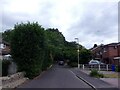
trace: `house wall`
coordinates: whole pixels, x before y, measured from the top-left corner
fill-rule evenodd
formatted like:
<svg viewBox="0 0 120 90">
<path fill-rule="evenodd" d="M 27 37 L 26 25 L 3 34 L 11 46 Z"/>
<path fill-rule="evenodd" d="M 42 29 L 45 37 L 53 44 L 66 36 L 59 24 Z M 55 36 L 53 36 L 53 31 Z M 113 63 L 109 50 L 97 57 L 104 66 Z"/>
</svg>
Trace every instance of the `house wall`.
<svg viewBox="0 0 120 90">
<path fill-rule="evenodd" d="M 113 57 L 118 56 L 118 50 L 117 46 L 110 46 L 109 49 L 109 57 Z"/>
<path fill-rule="evenodd" d="M 120 44 L 116 43 L 117 44 L 111 44 L 98 47 L 92 50 L 91 50 L 94 57 L 96 58 L 100 58 L 102 62 L 106 63 L 107 64 L 114 64 L 118 65 L 119 61 L 118 60 L 114 60 L 114 57 L 119 57 L 120 55 Z M 100 53 L 101 51 L 101 55 Z M 98 56 L 97 54 L 98 52 Z"/>
<path fill-rule="evenodd" d="M 92 53 L 93 59 L 97 58 L 101 58 L 100 55 L 99 51 L 100 53 L 100 47 L 98 47 L 96 48 L 93 50 L 92 49 Z"/>
<path fill-rule="evenodd" d="M 118 56 L 120 56 L 120 43 L 118 46 Z"/>
</svg>

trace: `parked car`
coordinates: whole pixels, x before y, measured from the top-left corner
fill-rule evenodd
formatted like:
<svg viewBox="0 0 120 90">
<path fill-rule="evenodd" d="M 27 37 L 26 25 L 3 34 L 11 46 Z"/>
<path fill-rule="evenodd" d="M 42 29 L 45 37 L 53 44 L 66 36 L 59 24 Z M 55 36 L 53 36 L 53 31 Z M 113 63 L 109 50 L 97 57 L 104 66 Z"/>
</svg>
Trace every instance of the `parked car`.
<svg viewBox="0 0 120 90">
<path fill-rule="evenodd" d="M 64 61 L 59 61 L 58 64 L 60 65 L 64 65 Z"/>
<path fill-rule="evenodd" d="M 103 64 L 101 65 L 105 64 L 97 60 L 91 60 L 89 63 L 89 65 L 94 65 Z"/>
<path fill-rule="evenodd" d="M 3 60 L 12 60 L 12 58 L 10 54 L 6 55 L 4 55 L 3 58 Z"/>
</svg>

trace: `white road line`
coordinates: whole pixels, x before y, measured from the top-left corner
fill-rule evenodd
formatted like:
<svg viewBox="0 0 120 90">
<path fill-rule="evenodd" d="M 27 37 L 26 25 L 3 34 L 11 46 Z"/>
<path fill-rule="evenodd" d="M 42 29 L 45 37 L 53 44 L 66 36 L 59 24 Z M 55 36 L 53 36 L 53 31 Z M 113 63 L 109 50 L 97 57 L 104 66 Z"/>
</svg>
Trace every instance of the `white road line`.
<svg viewBox="0 0 120 90">
<path fill-rule="evenodd" d="M 76 76 L 77 75 L 70 70 L 69 71 L 75 76 L 76 79 L 81 80 Z"/>
<path fill-rule="evenodd" d="M 83 81 L 90 86 L 95 90 L 97 90 L 94 85 L 93 85 L 81 77 L 77 76 L 73 71 L 69 70 L 76 78 Z"/>
</svg>

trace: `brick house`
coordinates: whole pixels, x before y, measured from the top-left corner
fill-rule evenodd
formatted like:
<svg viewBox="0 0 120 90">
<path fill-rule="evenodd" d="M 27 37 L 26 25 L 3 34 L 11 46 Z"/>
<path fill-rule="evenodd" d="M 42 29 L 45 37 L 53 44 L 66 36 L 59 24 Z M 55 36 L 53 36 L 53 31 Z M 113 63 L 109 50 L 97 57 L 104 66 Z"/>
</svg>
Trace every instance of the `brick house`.
<svg viewBox="0 0 120 90">
<path fill-rule="evenodd" d="M 0 52 L 1 50 L 0 55 L 5 55 L 10 54 L 10 44 L 8 42 L 4 41 L 0 41 Z"/>
<path fill-rule="evenodd" d="M 100 45 L 94 48 L 90 49 L 92 51 L 92 55 L 93 59 L 98 59 L 98 60 L 103 62 L 107 64 L 113 64 L 117 65 L 120 64 L 120 43 L 109 43 L 111 44 L 104 45 Z"/>
</svg>

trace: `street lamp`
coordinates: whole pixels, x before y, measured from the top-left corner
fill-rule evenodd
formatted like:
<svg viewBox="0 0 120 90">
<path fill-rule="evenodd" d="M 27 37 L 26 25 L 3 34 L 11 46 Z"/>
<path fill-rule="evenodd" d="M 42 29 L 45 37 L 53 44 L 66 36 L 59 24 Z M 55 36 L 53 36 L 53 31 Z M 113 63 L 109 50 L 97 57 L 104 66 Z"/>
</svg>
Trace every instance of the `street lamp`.
<svg viewBox="0 0 120 90">
<path fill-rule="evenodd" d="M 78 54 L 78 68 L 80 68 L 79 59 L 79 38 L 75 38 L 76 42 L 77 40 L 78 46 L 77 52 Z"/>
</svg>

